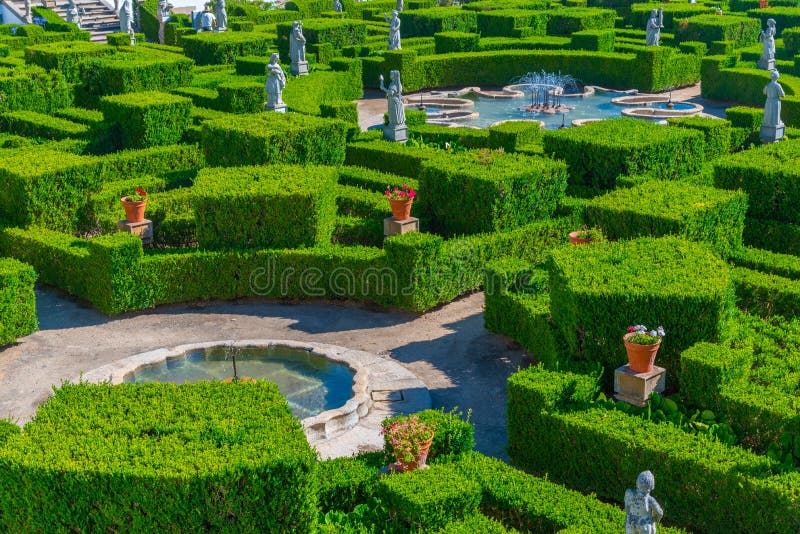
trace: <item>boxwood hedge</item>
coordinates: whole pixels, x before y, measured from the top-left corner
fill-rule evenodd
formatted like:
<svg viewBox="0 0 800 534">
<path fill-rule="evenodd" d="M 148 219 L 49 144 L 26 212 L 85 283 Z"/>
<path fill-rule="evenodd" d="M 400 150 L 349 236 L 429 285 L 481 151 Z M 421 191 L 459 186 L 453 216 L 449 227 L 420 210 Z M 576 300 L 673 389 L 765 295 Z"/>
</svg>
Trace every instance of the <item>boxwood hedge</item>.
<svg viewBox="0 0 800 534">
<path fill-rule="evenodd" d="M 189 98 L 152 91 L 108 96 L 101 98 L 102 109 L 107 121 L 116 128 L 114 133 L 119 139 L 121 148 L 145 148 L 154 146 L 175 144 L 181 140 L 191 121 L 191 112 L 192 102 Z"/>
<path fill-rule="evenodd" d="M 36 273 L 31 266 L 11 258 L 0 258 L 0 347 L 37 330 L 38 326 L 36 311 L 36 298 L 34 292 L 34 283 L 36 279 Z M 2 438 L 0 438 L 0 448 L 2 445 Z M 0 429 L 0 434 L 4 433 Z"/>
<path fill-rule="evenodd" d="M 35 420 L 25 426 L 24 433 L 10 437 L 0 449 L 0 524 L 5 532 L 48 531 L 169 530 L 251 532 L 312 532 L 316 521 L 315 458 L 301 428 L 275 384 L 263 381 L 243 384 L 225 384 L 217 382 L 178 385 L 168 384 L 64 384 L 38 411 Z"/>
</svg>

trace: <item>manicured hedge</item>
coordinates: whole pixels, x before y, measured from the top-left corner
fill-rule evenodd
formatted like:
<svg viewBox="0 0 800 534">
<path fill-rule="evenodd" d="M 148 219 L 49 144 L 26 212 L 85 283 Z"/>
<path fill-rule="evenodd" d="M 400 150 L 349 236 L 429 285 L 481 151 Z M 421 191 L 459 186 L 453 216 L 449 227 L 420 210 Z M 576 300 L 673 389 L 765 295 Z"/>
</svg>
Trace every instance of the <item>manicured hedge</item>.
<svg viewBox="0 0 800 534">
<path fill-rule="evenodd" d="M 464 32 L 474 32 L 477 28 L 477 14 L 473 11 L 463 10 L 459 7 L 434 8 L 407 10 L 400 13 L 401 27 L 401 34 L 405 37 L 413 37 L 432 36 L 436 33 L 453 31 Z"/>
<path fill-rule="evenodd" d="M 745 245 L 768 250 L 775 252 L 786 254 L 800 255 L 800 225 L 781 223 L 774 221 L 752 218 L 748 217 L 745 221 L 745 225 L 743 237 Z"/>
<path fill-rule="evenodd" d="M 303 21 L 303 34 L 307 41 L 307 48 L 313 45 L 328 44 L 335 50 L 341 50 L 344 46 L 362 45 L 367 40 L 367 27 L 365 22 L 350 19 L 342 20 L 320 19 L 307 19 Z M 278 49 L 283 59 L 289 64 L 289 36 L 292 30 L 292 21 L 277 24 L 278 42 Z M 403 31 L 403 37 L 408 35 Z"/>
<path fill-rule="evenodd" d="M 720 120 L 715 118 L 697 117 L 682 117 L 668 119 L 668 125 L 677 127 L 698 130 L 703 132 L 705 138 L 704 155 L 707 162 L 727 154 L 731 152 L 731 122 L 726 120 Z"/>
<path fill-rule="evenodd" d="M 555 9 L 549 13 L 549 20 L 547 24 L 547 35 L 561 35 L 568 36 L 575 32 L 586 30 L 609 29 L 613 29 L 616 16 L 616 12 L 610 9 L 573 7 L 575 8 L 569 8 Z"/>
<path fill-rule="evenodd" d="M 674 380 L 679 356 L 682 351 L 699 341 L 715 341 L 722 333 L 723 327 L 733 309 L 733 288 L 728 267 L 707 247 L 672 237 L 664 238 L 641 238 L 626 242 L 611 242 L 586 246 L 570 247 L 553 251 L 548 268 L 550 275 L 550 303 L 553 319 L 569 348 L 569 356 L 574 359 L 600 362 L 609 374 L 626 361 L 622 338 L 630 325 L 643 324 L 653 329 L 662 324 L 667 334 L 660 348 L 658 358 L 670 375 L 668 381 Z"/>
<path fill-rule="evenodd" d="M 665 506 L 672 521 L 698 531 L 770 533 L 791 533 L 800 529 L 800 517 L 795 513 L 797 490 L 800 474 L 773 475 L 773 461 L 740 447 L 725 445 L 707 435 L 692 435 L 670 424 L 661 424 L 608 409 L 583 408 L 593 397 L 597 384 L 592 377 L 530 368 L 512 375 L 508 384 L 509 451 L 512 462 L 525 469 L 546 473 L 551 480 L 619 501 L 643 469 L 653 470 L 656 480 L 655 497 Z M 717 506 L 707 506 L 712 500 Z"/>
<path fill-rule="evenodd" d="M 316 460 L 300 426 L 275 384 L 263 381 L 243 384 L 208 382 L 181 385 L 165 384 L 63 384 L 19 435 L 10 437 L 0 449 L 0 526 L 6 531 L 63 531 L 174 530 L 176 526 L 189 531 L 313 532 L 317 514 L 314 470 Z"/>
<path fill-rule="evenodd" d="M 204 169 L 198 174 L 193 187 L 193 205 L 197 228 L 197 239 L 201 247 L 214 249 L 227 248 L 293 248 L 323 245 L 330 242 L 336 211 L 336 171 L 333 167 L 270 165 L 271 166 Z"/>
<path fill-rule="evenodd" d="M 602 227 L 604 234 L 611 239 L 628 239 L 641 236 L 652 236 L 677 235 L 689 240 L 709 243 L 716 252 L 726 258 L 742 249 L 742 235 L 747 204 L 747 195 L 740 191 L 725 191 L 708 187 L 695 186 L 677 181 L 648 181 L 642 185 L 630 188 L 616 190 L 605 195 L 593 198 L 586 207 L 584 216 L 588 225 Z"/>
<path fill-rule="evenodd" d="M 89 136 L 90 130 L 87 126 L 63 119 L 32 111 L 14 111 L 0 114 L 0 130 L 24 136 L 47 139 L 82 138 Z"/>
<path fill-rule="evenodd" d="M 234 122 L 224 119 L 211 120 L 203 123 L 202 142 L 209 163 L 213 165 L 230 166 L 249 164 L 287 163 L 339 165 L 344 161 L 347 126 L 343 121 L 306 116 L 295 113 L 279 113 L 271 112 L 254 115 L 245 115 Z"/>
<path fill-rule="evenodd" d="M 479 11 L 477 15 L 477 29 L 482 37 L 521 37 L 517 33 L 523 28 L 527 37 L 534 35 L 546 35 L 549 13 L 545 11 L 537 11 L 525 9 Z"/>
<path fill-rule="evenodd" d="M 82 63 L 81 79 L 83 83 L 83 89 L 91 95 L 108 95 L 140 91 L 164 91 L 168 89 L 189 85 L 192 79 L 193 61 L 171 53 L 159 52 L 149 49 L 136 47 L 136 52 L 121 52 L 105 57 L 89 59 Z"/>
<path fill-rule="evenodd" d="M 218 95 L 218 103 L 217 108 L 223 111 L 233 113 L 256 113 L 263 110 L 264 102 L 264 85 L 259 83 L 246 81 L 221 83 L 217 87 Z"/>
<path fill-rule="evenodd" d="M 234 63 L 236 57 L 254 55 L 267 56 L 272 50 L 273 44 L 268 35 L 254 32 L 203 32 L 193 35 L 184 35 L 181 40 L 185 55 L 194 60 L 197 65 L 224 64 Z"/>
<path fill-rule="evenodd" d="M 686 24 L 681 23 L 675 26 L 675 38 L 677 42 L 692 41 L 698 41 L 710 44 L 715 41 L 730 41 L 736 43 L 737 47 L 745 46 L 757 42 L 761 27 L 760 21 L 756 19 L 738 16 L 724 15 L 700 15 L 689 18 Z"/>
<path fill-rule="evenodd" d="M 192 100 L 180 96 L 157 92 L 141 92 L 102 97 L 102 109 L 107 121 L 115 127 L 122 148 L 145 148 L 154 146 L 175 144 L 181 140 L 191 121 Z"/>
<path fill-rule="evenodd" d="M 515 228 L 552 215 L 566 188 L 567 174 L 565 164 L 548 159 L 486 151 L 477 154 L 467 155 L 443 155 L 422 162 L 420 177 L 420 194 L 418 199 L 420 214 L 428 219 L 431 230 L 444 235 L 469 234 L 510 229 Z"/>
<path fill-rule="evenodd" d="M 686 24 L 685 20 L 698 15 L 715 15 L 715 10 L 712 6 L 700 3 L 693 4 L 679 3 L 672 3 L 666 4 L 645 2 L 647 3 L 634 3 L 630 5 L 630 21 L 633 27 L 644 30 L 647 26 L 652 9 L 663 8 L 663 16 L 664 32 L 675 32 L 677 27 Z"/>
<path fill-rule="evenodd" d="M 741 189 L 748 193 L 749 197 L 748 215 L 757 218 L 795 224 L 800 222 L 800 213 L 797 208 L 800 202 L 800 141 L 793 140 L 768 145 L 724 157 L 714 163 L 714 186 L 725 189 Z"/>
<path fill-rule="evenodd" d="M 0 346 L 14 342 L 17 338 L 25 336 L 37 330 L 38 324 L 36 310 L 36 298 L 34 292 L 34 283 L 37 277 L 35 271 L 31 266 L 11 258 L 0 258 Z M 0 448 L 4 439 L 0 438 Z M 4 433 L 0 428 L 0 436 Z"/>
<path fill-rule="evenodd" d="M 48 72 L 37 66 L 21 66 L 10 71 L 4 70 L 0 71 L 0 94 L 4 94 L 4 98 L 0 99 L 0 111 L 9 111 L 26 110 L 44 113 L 49 113 L 55 110 L 71 106 L 73 101 L 73 93 L 72 88 L 61 73 L 57 71 Z"/>
<path fill-rule="evenodd" d="M 762 26 L 765 27 L 768 19 L 773 19 L 776 23 L 776 33 L 775 37 L 783 37 L 783 31 L 788 28 L 792 28 L 800 26 L 800 8 L 796 5 L 792 7 L 772 5 L 768 8 L 750 9 L 746 15 L 757 19 Z"/>
<path fill-rule="evenodd" d="M 580 127 L 554 131 L 543 137 L 544 152 L 549 156 L 565 160 L 569 168 L 571 184 L 598 187 L 609 189 L 614 187 L 616 178 L 621 175 L 652 174 L 664 178 L 676 178 L 698 172 L 703 161 L 703 136 L 700 132 L 674 128 L 664 128 L 652 123 L 635 119 L 621 118 L 590 123 Z"/>
<path fill-rule="evenodd" d="M 61 71 L 69 82 L 74 83 L 78 81 L 80 76 L 80 63 L 87 58 L 109 55 L 113 53 L 114 49 L 91 42 L 74 41 L 70 42 L 36 45 L 25 49 L 26 62 L 40 66 L 48 70 L 55 69 Z"/>
<path fill-rule="evenodd" d="M 437 54 L 451 53 L 456 52 L 474 52 L 479 50 L 481 34 L 462 32 L 454 32 L 439 32 L 434 34 L 435 44 L 435 50 Z"/>
<path fill-rule="evenodd" d="M 800 315 L 800 282 L 774 274 L 770 274 L 740 267 L 734 267 L 732 272 L 736 293 L 738 307 L 752 314 L 768 317 L 779 315 L 790 317 Z"/>
<path fill-rule="evenodd" d="M 579 49 L 606 52 L 614 52 L 615 36 L 614 31 L 609 29 L 590 29 L 571 33 L 571 45 L 573 49 Z"/>
</svg>

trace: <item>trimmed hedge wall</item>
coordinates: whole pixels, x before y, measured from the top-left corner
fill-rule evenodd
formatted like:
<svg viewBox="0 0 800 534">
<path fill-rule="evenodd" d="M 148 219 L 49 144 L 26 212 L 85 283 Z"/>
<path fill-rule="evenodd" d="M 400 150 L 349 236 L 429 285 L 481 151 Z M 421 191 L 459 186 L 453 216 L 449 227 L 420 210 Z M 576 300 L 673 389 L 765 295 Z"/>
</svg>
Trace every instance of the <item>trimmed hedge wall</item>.
<svg viewBox="0 0 800 534">
<path fill-rule="evenodd" d="M 274 45 L 268 35 L 254 32 L 203 32 L 192 35 L 183 35 L 182 40 L 182 45 L 186 56 L 194 60 L 197 65 L 226 64 L 235 63 L 235 57 L 257 55 L 264 56 L 269 55 Z"/>
<path fill-rule="evenodd" d="M 443 235 L 470 234 L 503 230 L 519 227 L 542 218 L 549 218 L 562 198 L 566 188 L 567 176 L 565 164 L 544 158 L 536 158 L 519 155 L 483 152 L 473 155 L 443 155 L 422 162 L 419 178 L 420 190 L 418 201 L 420 214 L 429 220 L 430 230 Z"/>
<path fill-rule="evenodd" d="M 732 123 L 727 120 L 720 120 L 715 118 L 697 117 L 682 117 L 668 119 L 667 123 L 671 126 L 696 130 L 703 132 L 705 138 L 704 155 L 707 162 L 718 158 L 731 152 L 732 148 L 731 133 L 730 128 Z"/>
<path fill-rule="evenodd" d="M 703 135 L 699 132 L 686 129 L 666 128 L 644 121 L 628 118 L 621 118 L 590 123 L 580 127 L 549 132 L 543 138 L 544 151 L 549 156 L 565 160 L 569 168 L 571 184 L 609 189 L 614 188 L 616 178 L 621 175 L 653 174 L 662 178 L 679 178 L 699 171 L 703 161 Z"/>
<path fill-rule="evenodd" d="M 688 24 L 679 23 L 675 27 L 675 38 L 677 42 L 692 41 L 700 41 L 709 45 L 716 41 L 729 41 L 734 42 L 736 47 L 740 47 L 756 43 L 761 29 L 761 25 L 759 19 L 727 15 L 698 15 L 688 19 Z"/>
<path fill-rule="evenodd" d="M 182 138 L 191 121 L 192 102 L 189 98 L 157 92 L 142 92 L 102 97 L 102 109 L 107 121 L 115 127 L 115 135 L 119 137 L 121 148 L 144 148 L 178 143 Z"/>
<path fill-rule="evenodd" d="M 73 101 L 73 89 L 67 82 L 63 74 L 57 71 L 49 71 L 37 66 L 22 66 L 9 71 L 0 68 L 0 94 L 5 95 L 0 101 L 0 112 L 9 111 L 26 110 L 44 113 L 50 113 L 58 109 L 70 107 Z"/>
<path fill-rule="evenodd" d="M 233 113 L 256 113 L 263 110 L 264 102 L 264 85 L 256 82 L 242 81 L 234 81 L 218 84 L 217 89 L 218 93 L 217 108 L 223 111 Z"/>
<path fill-rule="evenodd" d="M 546 34 L 549 17 L 549 12 L 524 9 L 480 11 L 477 15 L 477 29 L 482 37 L 521 37 L 518 33 L 524 30 L 526 37 L 537 35 L 541 36 Z"/>
<path fill-rule="evenodd" d="M 44 114 L 31 111 L 15 111 L 0 114 L 0 130 L 28 137 L 56 140 L 68 138 L 84 138 L 89 136 L 91 129 L 82 124 Z"/>
<path fill-rule="evenodd" d="M 79 41 L 37 45 L 25 49 L 25 62 L 37 65 L 47 70 L 56 69 L 63 73 L 68 82 L 75 83 L 80 79 L 80 63 L 87 58 L 109 55 L 115 52 L 112 48 L 95 43 Z"/>
<path fill-rule="evenodd" d="M 800 213 L 797 208 L 800 203 L 800 141 L 792 140 L 760 147 L 724 157 L 714 164 L 714 186 L 724 189 L 741 189 L 748 193 L 749 197 L 748 215 L 757 218 L 795 224 L 800 223 Z"/>
<path fill-rule="evenodd" d="M 795 513 L 800 474 L 772 475 L 772 461 L 742 448 L 727 446 L 706 435 L 691 435 L 673 425 L 656 423 L 618 411 L 583 407 L 593 399 L 597 384 L 592 377 L 530 368 L 510 376 L 508 385 L 509 450 L 511 461 L 525 469 L 547 473 L 550 479 L 619 501 L 640 471 L 652 469 L 657 481 L 656 498 L 664 504 L 672 521 L 699 531 L 765 533 L 791 533 L 800 530 L 800 517 Z M 707 484 L 710 477 L 715 484 Z"/>
<path fill-rule="evenodd" d="M 434 34 L 435 46 L 435 52 L 439 54 L 459 52 L 474 52 L 479 50 L 480 46 L 480 41 L 481 35 L 476 33 L 456 32 L 439 32 Z"/>
<path fill-rule="evenodd" d="M 309 49 L 314 45 L 330 44 L 337 52 L 346 46 L 360 45 L 365 43 L 367 39 L 367 26 L 365 22 L 349 19 L 342 20 L 322 19 L 307 19 L 303 21 L 303 34 L 307 41 L 307 45 Z M 292 31 L 293 22 L 284 22 L 277 24 L 278 38 L 277 42 L 279 53 L 284 60 L 289 64 L 289 37 Z M 403 32 L 404 37 L 411 36 Z"/>
<path fill-rule="evenodd" d="M 707 247 L 672 237 L 662 238 L 641 238 L 626 242 L 613 242 L 554 250 L 549 263 L 550 306 L 553 319 L 569 348 L 569 355 L 575 359 L 600 362 L 609 374 L 626 361 L 622 338 L 630 325 L 643 324 L 653 328 L 662 325 L 667 334 L 659 352 L 659 359 L 670 374 L 669 381 L 675 379 L 680 353 L 698 341 L 717 341 L 733 309 L 733 288 L 728 267 Z"/>
<path fill-rule="evenodd" d="M 4 531 L 112 531 L 117 530 L 170 531 L 179 526 L 187 531 L 313 532 L 316 520 L 315 455 L 276 385 L 266 381 L 241 384 L 210 382 L 180 385 L 166 384 L 64 384 L 38 411 L 35 420 L 25 426 L 24 433 L 10 437 L 0 449 L 0 524 Z"/>
<path fill-rule="evenodd" d="M 34 270 L 31 266 L 11 258 L 0 258 L 0 347 L 38 330 L 38 324 L 36 310 L 36 297 L 34 291 L 34 283 L 37 277 Z M 3 438 L 0 438 L 0 448 L 3 443 Z M 0 428 L 0 435 L 4 434 Z"/>
<path fill-rule="evenodd" d="M 695 186 L 677 181 L 650 181 L 635 187 L 617 190 L 590 200 L 585 209 L 585 218 L 588 225 L 602 227 L 604 235 L 610 239 L 628 239 L 641 236 L 654 236 L 675 235 L 690 240 L 709 243 L 715 251 L 724 257 L 728 257 L 742 249 L 742 236 L 748 195 L 740 191 L 725 191 L 708 187 Z"/>
<path fill-rule="evenodd" d="M 548 12 L 549 18 L 547 25 L 547 34 L 568 36 L 573 33 L 585 30 L 613 29 L 616 16 L 616 11 L 609 9 L 572 7 L 568 8 L 556 9 Z"/>
<path fill-rule="evenodd" d="M 217 119 L 204 122 L 202 128 L 202 143 L 209 165 L 233 166 L 251 164 L 290 163 L 336 165 L 344 163 L 347 124 L 338 120 L 318 118 L 289 112 L 285 113 L 264 113 L 256 115 L 245 115 L 232 122 L 227 119 Z"/>
<path fill-rule="evenodd" d="M 245 167 L 204 169 L 199 172 L 192 189 L 194 215 L 197 222 L 197 237 L 200 247 L 213 249 L 226 248 L 291 248 L 308 247 L 330 243 L 336 215 L 336 171 L 333 167 L 271 165 L 263 167 Z"/>
<path fill-rule="evenodd" d="M 159 52 L 149 49 L 136 47 L 136 52 L 121 52 L 105 57 L 88 59 L 82 63 L 81 79 L 83 83 L 83 90 L 92 95 L 109 95 L 140 91 L 164 91 L 172 88 L 186 86 L 191 84 L 193 64 L 192 60 L 171 53 Z"/>
<path fill-rule="evenodd" d="M 477 22 L 477 14 L 473 11 L 463 10 L 459 7 L 435 7 L 435 8 L 407 10 L 399 13 L 401 24 L 401 32 L 404 37 L 417 37 L 432 36 L 436 33 L 453 31 L 462 32 L 473 32 L 478 29 Z"/>
</svg>

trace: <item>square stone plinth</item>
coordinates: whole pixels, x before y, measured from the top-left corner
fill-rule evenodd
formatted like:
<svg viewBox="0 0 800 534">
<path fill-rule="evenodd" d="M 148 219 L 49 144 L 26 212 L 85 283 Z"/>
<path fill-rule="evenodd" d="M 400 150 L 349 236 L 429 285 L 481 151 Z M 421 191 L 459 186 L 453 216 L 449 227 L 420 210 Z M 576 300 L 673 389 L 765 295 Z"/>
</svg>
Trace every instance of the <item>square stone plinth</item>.
<svg viewBox="0 0 800 534">
<path fill-rule="evenodd" d="M 299 62 L 290 64 L 290 71 L 293 75 L 297 76 L 308 75 L 309 71 L 308 62 L 304 61 Z"/>
<path fill-rule="evenodd" d="M 657 366 L 653 366 L 653 371 L 646 373 L 637 373 L 630 369 L 627 364 L 615 370 L 614 381 L 615 399 L 623 401 L 638 406 L 645 406 L 648 398 L 654 392 L 663 392 L 665 388 L 665 382 L 666 374 L 665 369 Z"/>
<path fill-rule="evenodd" d="M 383 136 L 385 140 L 397 142 L 406 142 L 408 138 L 408 130 L 406 125 L 394 126 L 388 125 L 384 125 L 383 130 Z"/>
<path fill-rule="evenodd" d="M 122 220 L 118 221 L 118 227 L 120 231 L 128 233 L 140 237 L 144 245 L 151 245 L 153 241 L 153 223 L 149 220 L 145 219 L 140 222 L 130 222 L 127 220 Z"/>
<path fill-rule="evenodd" d="M 782 124 L 778 126 L 766 126 L 762 125 L 760 131 L 760 138 L 763 143 L 773 143 L 779 140 L 784 137 L 785 131 L 785 126 L 786 125 Z"/>
<path fill-rule="evenodd" d="M 757 63 L 757 65 L 759 69 L 766 70 L 770 71 L 775 69 L 775 61 L 774 59 L 763 61 L 765 60 L 759 59 Z"/>
<path fill-rule="evenodd" d="M 285 113 L 287 112 L 287 107 L 285 104 L 281 104 L 274 106 L 270 106 L 265 103 L 265 111 L 272 111 L 276 112 Z"/>
<path fill-rule="evenodd" d="M 419 219 L 414 217 L 400 221 L 395 220 L 393 217 L 388 217 L 384 219 L 384 235 L 387 237 L 407 233 L 413 231 L 419 231 Z"/>
</svg>

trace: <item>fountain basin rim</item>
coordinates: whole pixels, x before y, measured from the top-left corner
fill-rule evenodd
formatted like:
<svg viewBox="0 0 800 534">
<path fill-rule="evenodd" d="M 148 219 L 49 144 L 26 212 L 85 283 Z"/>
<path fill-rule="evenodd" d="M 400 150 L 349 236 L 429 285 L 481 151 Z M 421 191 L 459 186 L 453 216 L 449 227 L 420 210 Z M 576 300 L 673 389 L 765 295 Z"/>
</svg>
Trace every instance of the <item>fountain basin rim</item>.
<svg viewBox="0 0 800 534">
<path fill-rule="evenodd" d="M 325 411 L 301 421 L 308 440 L 312 444 L 338 436 L 357 425 L 359 420 L 368 414 L 372 406 L 372 391 L 376 380 L 381 386 L 380 391 L 391 391 L 417 388 L 428 389 L 417 377 L 400 365 L 367 352 L 329 344 L 271 339 L 252 339 L 248 340 L 220 340 L 179 345 L 172 348 L 161 348 L 134 355 L 86 372 L 76 378 L 73 382 L 83 382 L 121 384 L 126 377 L 140 368 L 183 357 L 190 351 L 231 346 L 239 348 L 254 347 L 259 348 L 280 347 L 306 351 L 344 365 L 354 371 L 352 390 L 353 395 L 343 406 Z M 389 373 L 395 378 L 392 382 L 384 377 Z"/>
<path fill-rule="evenodd" d="M 652 108 L 626 108 L 621 111 L 621 114 L 626 117 L 658 119 L 663 119 L 694 116 L 700 114 L 704 110 L 703 106 L 696 104 L 692 104 L 694 108 L 681 110 Z"/>
</svg>

